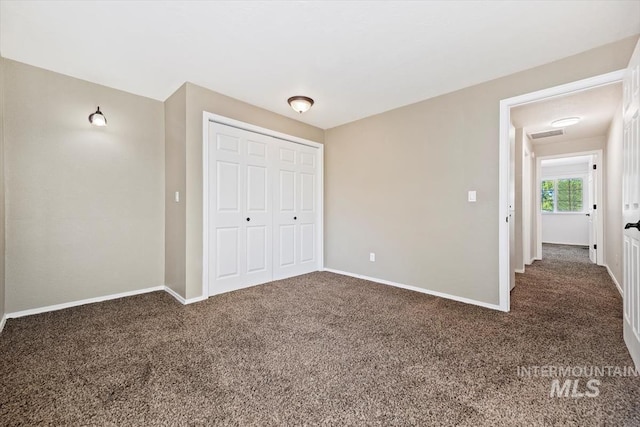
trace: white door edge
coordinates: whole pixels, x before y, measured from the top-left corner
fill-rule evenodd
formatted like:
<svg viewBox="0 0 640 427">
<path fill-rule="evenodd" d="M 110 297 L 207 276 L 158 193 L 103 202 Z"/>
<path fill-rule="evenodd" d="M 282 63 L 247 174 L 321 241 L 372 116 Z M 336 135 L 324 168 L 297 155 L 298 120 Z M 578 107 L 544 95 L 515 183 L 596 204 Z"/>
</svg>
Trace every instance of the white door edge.
<svg viewBox="0 0 640 427">
<path fill-rule="evenodd" d="M 308 146 L 318 149 L 319 165 L 319 178 L 318 205 L 319 209 L 317 235 L 318 270 L 324 270 L 324 229 L 323 206 L 324 192 L 323 188 L 324 176 L 324 145 L 320 143 L 258 126 L 209 112 L 203 110 L 203 229 L 202 286 L 202 299 L 209 297 L 209 244 L 208 240 L 209 230 L 209 158 L 208 148 L 209 134 L 209 123 L 212 122 L 234 127 L 241 129 Z"/>
<path fill-rule="evenodd" d="M 621 82 L 627 70 L 624 69 L 549 88 L 501 100 L 499 106 L 500 110 L 499 131 L 499 180 L 498 184 L 499 198 L 499 213 L 498 217 L 499 229 L 498 261 L 499 265 L 499 306 L 502 311 L 510 311 L 510 289 L 509 276 L 510 272 L 509 249 L 509 224 L 505 221 L 508 215 L 509 191 L 509 164 L 510 160 L 509 145 L 510 108 L 517 106 L 527 104 L 545 99 L 564 95 L 614 83 Z M 536 164 L 539 166 L 539 159 Z M 542 256 L 538 252 L 538 257 Z"/>
</svg>

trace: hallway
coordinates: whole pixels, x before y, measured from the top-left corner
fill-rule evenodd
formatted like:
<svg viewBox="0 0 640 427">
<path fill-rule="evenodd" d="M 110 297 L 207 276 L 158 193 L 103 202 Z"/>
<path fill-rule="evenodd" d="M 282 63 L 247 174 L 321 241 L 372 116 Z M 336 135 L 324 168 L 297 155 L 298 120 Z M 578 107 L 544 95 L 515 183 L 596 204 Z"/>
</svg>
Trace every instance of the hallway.
<svg viewBox="0 0 640 427">
<path fill-rule="evenodd" d="M 617 288 L 604 267 L 591 263 L 587 247 L 547 244 L 543 244 L 543 258 L 526 267 L 525 274 L 516 274 L 516 286 L 511 294 L 511 313 L 532 320 L 528 327 L 532 338 L 540 344 L 535 365 L 594 367 L 606 366 L 633 367 L 633 363 L 623 340 L 622 298 Z M 640 422 L 639 378 L 597 377 L 601 383 L 599 396 L 594 398 L 601 406 L 599 411 L 614 413 L 618 410 L 614 406 L 617 399 L 632 398 L 636 401 L 635 408 L 628 415 L 627 422 Z M 592 399 L 573 399 L 569 398 L 564 401 L 579 405 L 573 409 L 580 413 L 578 407 Z M 615 390 L 623 394 L 611 400 L 611 394 L 614 383 L 621 389 Z M 595 413 L 582 419 L 592 419 L 597 426 L 604 420 L 598 417 L 591 418 Z M 561 384 L 567 379 L 578 377 L 558 377 Z M 590 377 L 582 377 L 579 382 L 585 383 Z"/>
<path fill-rule="evenodd" d="M 538 326 L 541 336 L 536 337 L 549 345 L 548 350 L 539 352 L 547 356 L 547 360 L 540 360 L 539 364 L 561 364 L 587 366 L 596 365 L 634 366 L 622 338 L 622 298 L 605 267 L 590 263 L 587 247 L 547 244 L 543 244 L 543 258 L 526 267 L 525 274 L 516 274 L 516 286 L 511 294 L 511 314 L 524 314 Z"/>
<path fill-rule="evenodd" d="M 544 243 L 542 246 L 543 250 L 542 255 L 543 261 L 558 261 L 571 262 L 585 264 L 593 264 L 589 259 L 589 251 L 588 247 L 584 246 L 565 245 Z"/>
<path fill-rule="evenodd" d="M 588 249 L 577 246 L 543 244 L 543 259 L 527 266 L 524 274 L 516 274 L 516 285 L 511 295 L 511 309 L 514 313 L 523 309 L 532 310 L 539 316 L 538 321 L 550 321 L 554 319 L 563 319 L 572 323 L 584 325 L 598 320 L 600 327 L 607 327 L 610 333 L 614 333 L 622 339 L 622 298 L 605 267 L 595 265 L 589 260 Z"/>
</svg>

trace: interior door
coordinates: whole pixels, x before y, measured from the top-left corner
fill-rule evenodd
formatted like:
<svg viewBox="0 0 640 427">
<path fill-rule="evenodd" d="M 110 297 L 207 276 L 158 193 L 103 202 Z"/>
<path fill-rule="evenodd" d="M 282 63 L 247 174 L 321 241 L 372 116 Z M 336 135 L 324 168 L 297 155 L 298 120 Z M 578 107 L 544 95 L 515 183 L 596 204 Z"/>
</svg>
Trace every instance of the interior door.
<svg viewBox="0 0 640 427">
<path fill-rule="evenodd" d="M 268 137 L 217 123 L 209 123 L 209 185 L 210 191 L 209 204 L 210 226 L 209 235 L 209 294 L 213 295 L 269 281 L 272 275 L 272 226 L 270 209 L 271 199 L 271 181 L 269 173 L 270 150 Z"/>
<path fill-rule="evenodd" d="M 302 145 L 299 145 L 297 151 L 299 168 L 298 171 L 298 180 L 299 184 L 298 189 L 298 209 L 297 222 L 299 229 L 298 255 L 299 263 L 299 273 L 302 274 L 318 270 L 317 238 L 318 234 L 317 226 L 318 218 L 318 193 L 319 189 L 318 176 L 318 150 L 314 148 Z"/>
<path fill-rule="evenodd" d="M 317 239 L 319 210 L 318 203 L 319 190 L 318 175 L 319 162 L 317 149 L 286 141 L 278 141 L 274 162 L 275 166 L 274 187 L 274 279 L 280 279 L 318 270 L 319 255 L 317 251 L 318 244 Z"/>
<path fill-rule="evenodd" d="M 589 243 L 589 257 L 592 263 L 597 263 L 597 254 L 596 250 L 597 234 L 597 209 L 594 209 L 594 205 L 596 205 L 597 201 L 595 196 L 596 192 L 596 171 L 593 167 L 594 163 L 593 155 L 589 163 L 589 170 L 587 182 L 587 187 L 588 197 L 587 204 L 588 227 Z"/>
<path fill-rule="evenodd" d="M 624 338 L 636 367 L 640 369 L 640 121 L 639 117 L 640 109 L 640 43 L 637 44 L 626 73 L 623 84 L 623 124 L 624 128 L 623 149 L 623 221 L 625 225 L 623 233 L 623 263 L 624 275 L 623 308 Z"/>
<path fill-rule="evenodd" d="M 244 170 L 245 178 L 245 224 L 246 260 L 244 274 L 246 287 L 267 282 L 272 279 L 272 183 L 269 166 L 270 158 L 270 138 L 256 133 L 246 132 L 246 166 Z"/>
<path fill-rule="evenodd" d="M 299 229 L 297 221 L 299 181 L 298 174 L 299 168 L 298 163 L 299 159 L 297 155 L 295 144 L 282 141 L 278 141 L 276 148 L 275 162 L 274 191 L 274 280 L 297 275 Z"/>
</svg>

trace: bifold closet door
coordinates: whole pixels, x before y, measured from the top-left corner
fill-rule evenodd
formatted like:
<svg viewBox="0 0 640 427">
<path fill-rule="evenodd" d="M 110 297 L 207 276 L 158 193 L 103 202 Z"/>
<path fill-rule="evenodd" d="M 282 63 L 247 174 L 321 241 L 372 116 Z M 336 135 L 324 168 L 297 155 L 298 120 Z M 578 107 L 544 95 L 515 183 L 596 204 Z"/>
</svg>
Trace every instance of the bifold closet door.
<svg viewBox="0 0 640 427">
<path fill-rule="evenodd" d="M 317 237 L 317 226 L 319 214 L 318 207 L 318 187 L 319 166 L 318 149 L 286 141 L 277 141 L 276 152 L 274 158 L 274 210 L 274 264 L 273 271 L 274 279 L 289 277 L 318 270 Z"/>
<path fill-rule="evenodd" d="M 272 195 L 272 180 L 270 168 L 271 144 L 272 138 L 262 135 L 215 123 L 209 123 L 209 130 L 209 257 L 209 294 L 212 295 L 262 283 L 272 280 Z"/>
</svg>

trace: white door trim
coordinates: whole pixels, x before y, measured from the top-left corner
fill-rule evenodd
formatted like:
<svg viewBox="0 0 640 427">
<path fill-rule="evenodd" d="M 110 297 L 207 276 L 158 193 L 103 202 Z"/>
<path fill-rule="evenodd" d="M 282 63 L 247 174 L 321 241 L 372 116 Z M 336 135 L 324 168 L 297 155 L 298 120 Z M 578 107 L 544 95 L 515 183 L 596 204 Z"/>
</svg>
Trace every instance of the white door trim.
<svg viewBox="0 0 640 427">
<path fill-rule="evenodd" d="M 532 226 L 535 222 L 532 217 L 532 205 L 531 201 L 532 197 L 532 175 L 531 152 L 523 143 L 523 150 L 524 154 L 523 158 L 522 171 L 523 175 L 521 185 L 522 183 L 522 201 L 521 205 L 523 209 L 522 216 L 522 254 L 523 252 L 522 272 L 524 273 L 526 266 L 531 264 L 532 253 L 531 255 Z M 528 172 L 528 175 L 524 172 Z"/>
<path fill-rule="evenodd" d="M 540 195 L 541 193 L 541 162 L 544 160 L 579 156 L 598 155 L 598 162 L 596 171 L 597 181 L 595 192 L 598 206 L 597 223 L 596 242 L 597 248 L 597 265 L 604 266 L 604 253 L 605 249 L 604 238 L 604 218 L 603 211 L 604 207 L 603 196 L 603 167 L 604 162 L 603 155 L 603 149 L 595 150 L 567 153 L 565 154 L 542 156 L 536 157 L 536 214 L 535 218 L 537 235 L 536 243 L 537 241 L 536 259 L 542 259 L 542 244 L 541 203 Z"/>
<path fill-rule="evenodd" d="M 209 121 L 280 139 L 316 148 L 318 149 L 319 167 L 319 182 L 318 200 L 319 214 L 317 232 L 317 242 L 318 264 L 319 271 L 324 268 L 324 234 L 323 227 L 324 223 L 323 214 L 324 210 L 323 206 L 324 194 L 323 184 L 324 178 L 324 145 L 317 142 L 272 130 L 212 113 L 203 111 L 203 223 L 202 298 L 206 299 L 209 295 L 208 285 L 209 281 L 209 246 L 208 242 L 209 228 L 209 159 L 208 147 L 209 133 Z"/>
<path fill-rule="evenodd" d="M 508 217 L 509 189 L 509 164 L 510 160 L 509 143 L 510 109 L 516 106 L 530 103 L 545 99 L 564 95 L 622 81 L 626 70 L 623 69 L 605 74 L 529 93 L 506 99 L 500 100 L 499 143 L 499 213 L 498 217 L 499 225 L 499 243 L 498 247 L 499 267 L 499 306 L 502 311 L 510 311 L 509 268 L 509 224 L 504 220 Z"/>
</svg>

